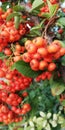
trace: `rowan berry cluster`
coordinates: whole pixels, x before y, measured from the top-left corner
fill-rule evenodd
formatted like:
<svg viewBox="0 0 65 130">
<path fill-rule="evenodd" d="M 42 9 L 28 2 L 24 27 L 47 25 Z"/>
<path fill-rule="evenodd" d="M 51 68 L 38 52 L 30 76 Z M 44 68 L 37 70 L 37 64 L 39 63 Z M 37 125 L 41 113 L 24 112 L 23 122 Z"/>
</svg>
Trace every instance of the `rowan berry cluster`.
<svg viewBox="0 0 65 130">
<path fill-rule="evenodd" d="M 16 70 L 11 71 L 9 67 L 7 66 L 6 65 L 4 61 L 0 60 L 0 78 L 3 78 L 0 81 L 0 87 L 1 85 L 0 90 L 0 122 L 2 122 L 6 124 L 13 122 L 17 122 L 22 120 L 22 115 L 23 115 L 30 111 L 31 109 L 31 107 L 29 103 L 25 103 L 24 105 L 23 100 L 27 95 L 26 91 L 25 93 L 23 93 L 19 94 L 20 91 L 25 90 L 29 87 L 32 80 L 31 78 L 26 77 L 21 74 Z"/>
<path fill-rule="evenodd" d="M 63 48 L 60 41 L 59 40 L 55 40 L 50 44 L 48 46 L 46 39 L 43 39 L 42 37 L 38 37 L 34 39 L 32 40 L 33 41 L 29 40 L 25 42 L 25 47 L 26 51 L 23 55 L 22 57 L 23 61 L 30 63 L 30 66 L 32 70 L 36 71 L 40 70 L 45 71 L 45 70 L 51 72 L 52 72 L 57 68 L 56 64 L 56 60 L 63 56 L 64 54 L 65 56 L 65 48 Z"/>
</svg>

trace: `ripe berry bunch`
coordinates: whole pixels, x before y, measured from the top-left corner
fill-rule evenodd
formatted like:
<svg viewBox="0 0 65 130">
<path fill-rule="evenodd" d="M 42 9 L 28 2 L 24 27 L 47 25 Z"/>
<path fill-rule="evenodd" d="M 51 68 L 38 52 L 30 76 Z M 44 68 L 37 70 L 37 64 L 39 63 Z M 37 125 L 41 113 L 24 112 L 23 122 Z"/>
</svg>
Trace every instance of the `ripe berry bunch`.
<svg viewBox="0 0 65 130">
<path fill-rule="evenodd" d="M 45 13 L 49 12 L 49 10 L 48 5 L 46 5 L 40 9 L 41 13 Z"/>
<path fill-rule="evenodd" d="M 15 46 L 15 51 L 12 53 L 14 54 L 13 57 L 13 62 L 14 62 L 18 61 L 22 59 L 22 53 L 24 53 L 25 49 L 25 47 L 20 45 L 18 42 L 17 42 Z"/>
<path fill-rule="evenodd" d="M 20 42 L 16 42 L 16 43 L 11 45 L 11 47 L 5 47 L 5 50 L 4 48 L 3 52 L 8 58 L 11 57 L 11 58 L 10 65 L 12 60 L 12 64 L 13 63 L 22 59 L 22 53 L 24 53 L 25 49 L 26 48 L 18 43 Z"/>
<path fill-rule="evenodd" d="M 29 103 L 25 103 L 25 104 L 22 103 L 22 99 L 19 95 L 18 97 L 18 94 L 13 93 L 9 93 L 6 91 L 0 90 L 0 122 L 8 123 L 20 121 L 22 120 L 22 117 L 21 116 L 25 114 L 31 110 L 31 107 Z M 22 105 L 23 106 L 19 106 L 19 104 L 23 104 Z"/>
<path fill-rule="evenodd" d="M 14 92 L 27 89 L 30 85 L 31 81 L 31 78 L 26 78 L 28 77 L 21 76 L 21 79 L 19 76 L 19 78 L 15 76 L 14 77 L 13 79 L 10 79 L 10 77 L 9 73 L 7 79 L 11 80 L 7 82 L 9 83 L 5 83 L 4 81 L 0 81 L 0 86 L 1 84 L 3 91 L 4 89 L 10 92 Z M 13 82 L 14 80 L 14 84 Z"/>
<path fill-rule="evenodd" d="M 27 77 L 21 74 L 16 70 L 11 71 L 9 67 L 7 65 L 6 67 L 5 61 L 4 63 L 1 59 L 0 61 L 1 62 L 0 65 L 1 69 L 0 70 L 0 78 L 5 78 L 7 81 L 8 82 L 4 81 L 0 81 L 0 85 L 2 85 L 2 89 L 6 91 L 8 90 L 10 92 L 14 92 L 18 91 L 23 90 L 29 87 L 31 82 L 32 82 L 32 78 Z"/>
<path fill-rule="evenodd" d="M 0 51 L 1 53 L 2 49 L 4 49 L 9 43 L 18 41 L 21 37 L 29 31 L 28 24 L 31 28 L 31 26 L 33 26 L 30 22 L 28 23 L 27 22 L 22 24 L 21 22 L 18 29 L 16 29 L 14 22 L 14 18 L 13 18 L 9 21 L 7 23 L 7 16 L 11 14 L 12 12 L 13 14 L 13 10 L 10 8 L 6 10 L 8 11 L 4 12 L 1 7 L 0 9 Z"/>
<path fill-rule="evenodd" d="M 0 104 L 0 122 L 3 122 L 4 124 L 8 124 L 12 122 L 16 122 L 22 120 L 22 117 L 18 117 L 18 115 L 17 115 L 12 111 L 5 105 L 4 104 Z"/>
<path fill-rule="evenodd" d="M 49 81 L 50 77 L 51 79 L 52 73 L 47 71 L 45 72 L 44 72 L 37 77 L 36 78 L 35 80 L 38 82 L 42 80 L 48 79 Z"/>
<path fill-rule="evenodd" d="M 46 71 L 44 70 L 48 71 L 53 72 L 56 68 L 57 67 L 55 61 L 56 63 L 56 60 L 63 56 L 64 54 L 65 56 L 65 48 L 63 48 L 60 41 L 58 40 L 54 40 L 49 46 L 47 43 L 46 39 L 43 39 L 42 37 L 38 37 L 36 38 L 31 41 L 32 40 L 27 40 L 25 44 L 25 49 L 28 51 L 24 53 L 22 57 L 23 61 L 30 63 L 30 66 L 32 70 L 37 71 L 39 70 Z"/>
<path fill-rule="evenodd" d="M 0 122 L 4 122 L 2 123 L 7 124 L 14 122 L 18 122 L 22 121 L 23 117 L 22 118 L 23 114 L 25 114 L 31 110 L 31 107 L 29 103 L 28 105 L 28 103 L 23 105 L 22 108 L 18 108 L 13 106 L 9 108 L 7 105 L 8 104 L 0 103 Z"/>
<path fill-rule="evenodd" d="M 26 93 L 19 94 L 20 91 L 23 90 L 27 90 L 25 89 L 29 87 L 32 80 L 31 78 L 26 77 L 21 74 L 16 70 L 11 71 L 9 67 L 7 65 L 6 67 L 5 60 L 4 61 L 0 60 L 0 69 L 1 67 L 0 74 L 0 78 L 2 78 L 2 80 L 0 80 L 0 87 L 1 85 L 0 90 L 0 122 L 2 122 L 6 124 L 13 122 L 17 122 L 22 120 L 22 116 L 31 110 L 31 107 L 29 103 L 25 103 L 24 105 L 23 101 L 26 96 Z"/>
</svg>

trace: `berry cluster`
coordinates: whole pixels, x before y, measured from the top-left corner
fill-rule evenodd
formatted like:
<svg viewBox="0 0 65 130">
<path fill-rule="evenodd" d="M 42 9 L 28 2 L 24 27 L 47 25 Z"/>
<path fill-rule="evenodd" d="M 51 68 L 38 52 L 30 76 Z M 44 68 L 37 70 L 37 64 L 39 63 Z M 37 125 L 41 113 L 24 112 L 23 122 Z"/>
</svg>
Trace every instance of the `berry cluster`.
<svg viewBox="0 0 65 130">
<path fill-rule="evenodd" d="M 45 72 L 44 72 L 37 77 L 36 78 L 35 80 L 38 82 L 42 80 L 48 79 L 49 81 L 50 77 L 51 79 L 52 73 L 47 71 Z"/>
<path fill-rule="evenodd" d="M 33 26 L 30 22 L 28 24 L 27 22 L 22 24 L 21 22 L 18 29 L 17 30 L 14 23 L 14 19 L 13 17 L 10 21 L 6 22 L 8 21 L 6 20 L 8 15 L 9 15 L 14 11 L 10 8 L 6 10 L 8 11 L 4 12 L 1 7 L 0 9 L 0 27 L 1 25 L 0 30 L 0 51 L 1 53 L 2 49 L 6 47 L 9 43 L 18 41 L 21 37 L 29 31 L 29 29 L 27 25 L 29 24 L 30 27 Z"/>
<path fill-rule="evenodd" d="M 26 89 L 28 86 L 29 88 L 30 82 L 31 84 L 32 79 L 21 74 L 16 70 L 11 71 L 10 68 L 8 68 L 5 64 L 5 63 L 0 60 L 1 63 L 0 64 L 1 69 L 0 70 L 0 78 L 4 78 L 7 79 L 7 82 L 3 81 L 0 81 L 0 85 L 2 85 L 2 89 L 7 91 L 8 90 L 10 92 L 14 92 Z"/>
<path fill-rule="evenodd" d="M 23 114 L 25 114 L 31 110 L 31 108 L 30 104 L 27 103 L 22 106 L 22 108 L 18 108 L 14 106 L 8 106 L 8 105 L 4 103 L 0 103 L 0 122 L 4 122 L 2 123 L 7 124 L 14 122 L 18 122 L 22 121 L 23 117 L 22 118 Z M 14 98 L 15 98 L 15 97 L 14 96 Z M 10 108 L 9 109 L 9 107 L 10 107 Z"/>
<path fill-rule="evenodd" d="M 46 39 L 43 39 L 42 37 L 38 37 L 36 38 L 31 41 L 30 40 L 26 41 L 25 46 L 25 47 L 27 51 L 27 52 L 24 53 L 22 57 L 23 61 L 28 62 L 29 62 L 32 70 L 37 71 L 39 70 L 46 71 L 44 70 L 49 71 L 51 72 L 55 70 L 57 66 L 56 67 L 56 63 L 55 63 L 57 59 L 58 59 L 64 55 L 65 55 L 65 48 L 63 48 L 60 41 L 59 40 L 55 40 L 50 44 L 48 46 Z"/>
<path fill-rule="evenodd" d="M 0 60 L 0 78 L 3 78 L 0 81 L 0 87 L 1 85 L 0 90 L 0 122 L 2 122 L 6 124 L 13 122 L 21 121 L 22 119 L 22 115 L 23 115 L 30 111 L 31 109 L 31 107 L 29 103 L 25 103 L 24 105 L 23 101 L 24 99 L 28 94 L 25 92 L 24 92 L 21 94 L 19 94 L 20 91 L 25 90 L 29 87 L 32 80 L 31 78 L 26 77 L 21 74 L 16 70 L 11 71 L 9 67 L 7 65 L 6 67 L 5 61 Z"/>
<path fill-rule="evenodd" d="M 19 44 L 19 42 L 14 43 L 16 44 L 12 44 L 10 48 L 9 47 L 5 47 L 5 50 L 4 48 L 3 52 L 8 58 L 11 57 L 10 65 L 12 63 L 13 65 L 13 63 L 22 59 L 22 53 L 24 53 L 25 49 L 25 47 Z M 11 61 L 12 61 L 12 62 L 11 63 Z"/>
</svg>

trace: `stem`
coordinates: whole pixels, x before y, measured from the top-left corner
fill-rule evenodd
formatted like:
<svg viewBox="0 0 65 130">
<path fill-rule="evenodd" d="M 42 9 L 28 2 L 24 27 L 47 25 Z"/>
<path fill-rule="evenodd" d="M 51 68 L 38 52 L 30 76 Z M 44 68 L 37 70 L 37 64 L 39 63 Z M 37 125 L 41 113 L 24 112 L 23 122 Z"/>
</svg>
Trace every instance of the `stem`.
<svg viewBox="0 0 65 130">
<path fill-rule="evenodd" d="M 54 38 L 54 36 L 50 36 L 48 35 L 48 31 L 49 27 L 55 23 L 55 21 L 60 17 L 56 15 L 59 7 L 60 6 L 59 4 L 54 14 L 50 19 L 45 28 L 44 32 L 42 33 L 42 37 L 44 37 L 46 39 L 48 44 L 50 44 L 51 43 L 53 38 Z"/>
<path fill-rule="evenodd" d="M 42 37 L 44 37 L 47 41 L 49 43 L 49 45 L 52 40 L 52 38 L 55 36 L 49 36 L 48 34 L 48 30 L 51 25 L 54 24 L 54 23 L 59 17 L 55 15 L 49 20 L 49 21 L 45 28 L 44 32 L 42 33 Z"/>
</svg>

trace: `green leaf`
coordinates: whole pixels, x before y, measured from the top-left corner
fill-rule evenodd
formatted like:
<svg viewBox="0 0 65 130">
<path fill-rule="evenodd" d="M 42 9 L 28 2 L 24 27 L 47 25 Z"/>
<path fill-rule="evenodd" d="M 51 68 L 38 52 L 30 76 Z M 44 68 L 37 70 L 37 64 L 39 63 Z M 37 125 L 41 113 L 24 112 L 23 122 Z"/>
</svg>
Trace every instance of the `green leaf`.
<svg viewBox="0 0 65 130">
<path fill-rule="evenodd" d="M 0 57 L 5 56 L 3 52 L 0 52 Z"/>
<path fill-rule="evenodd" d="M 50 13 L 43 13 L 42 15 L 43 17 L 50 18 Z"/>
<path fill-rule="evenodd" d="M 32 11 L 40 6 L 44 3 L 42 0 L 35 0 L 32 5 L 32 9 L 29 11 Z"/>
<path fill-rule="evenodd" d="M 30 99 L 33 99 L 35 96 L 35 92 L 34 91 L 30 91 L 29 95 Z"/>
<path fill-rule="evenodd" d="M 15 5 L 14 7 L 13 5 L 13 10 L 17 12 L 20 11 L 24 11 L 25 7 L 24 9 L 24 6 L 20 5 Z"/>
<path fill-rule="evenodd" d="M 61 94 L 65 89 L 65 85 L 57 82 L 55 82 L 52 84 L 51 91 L 53 96 L 57 96 Z"/>
<path fill-rule="evenodd" d="M 53 4 L 55 5 L 51 6 L 50 11 L 51 16 L 53 16 L 57 10 L 58 8 L 58 4 Z"/>
<path fill-rule="evenodd" d="M 34 27 L 32 27 L 30 31 L 34 31 L 37 30 L 42 29 L 42 28 L 44 24 L 43 24 L 45 20 L 43 20 L 40 24 Z"/>
<path fill-rule="evenodd" d="M 49 0 L 47 0 L 48 5 L 50 13 L 50 17 L 52 17 L 54 15 L 58 8 L 58 4 L 56 4 L 52 5 Z"/>
<path fill-rule="evenodd" d="M 26 35 L 29 36 L 31 37 L 32 36 L 41 36 L 41 31 L 43 26 L 44 28 L 44 21 L 46 20 L 42 20 L 40 24 L 36 26 L 31 28 L 30 31 L 30 33 Z"/>
<path fill-rule="evenodd" d="M 19 128 L 16 130 L 23 130 L 23 128 Z"/>
<path fill-rule="evenodd" d="M 21 73 L 26 76 L 31 77 L 33 78 L 37 76 L 41 73 L 43 72 L 39 71 L 34 71 L 30 68 L 29 64 L 24 62 L 25 61 L 19 61 L 15 63 L 12 67 L 12 69 L 16 69 Z"/>
<path fill-rule="evenodd" d="M 64 26 L 65 26 L 65 17 L 62 17 L 58 19 L 57 22 Z"/>
<path fill-rule="evenodd" d="M 14 18 L 15 28 L 18 29 L 20 22 L 20 16 L 15 16 Z"/>
<path fill-rule="evenodd" d="M 8 15 L 6 20 L 8 21 L 12 19 L 12 18 L 16 16 L 20 16 L 20 14 L 16 12 L 13 13 L 9 14 L 11 15 Z"/>
<path fill-rule="evenodd" d="M 6 57 L 3 52 L 0 52 L 0 59 L 4 59 Z"/>
</svg>

